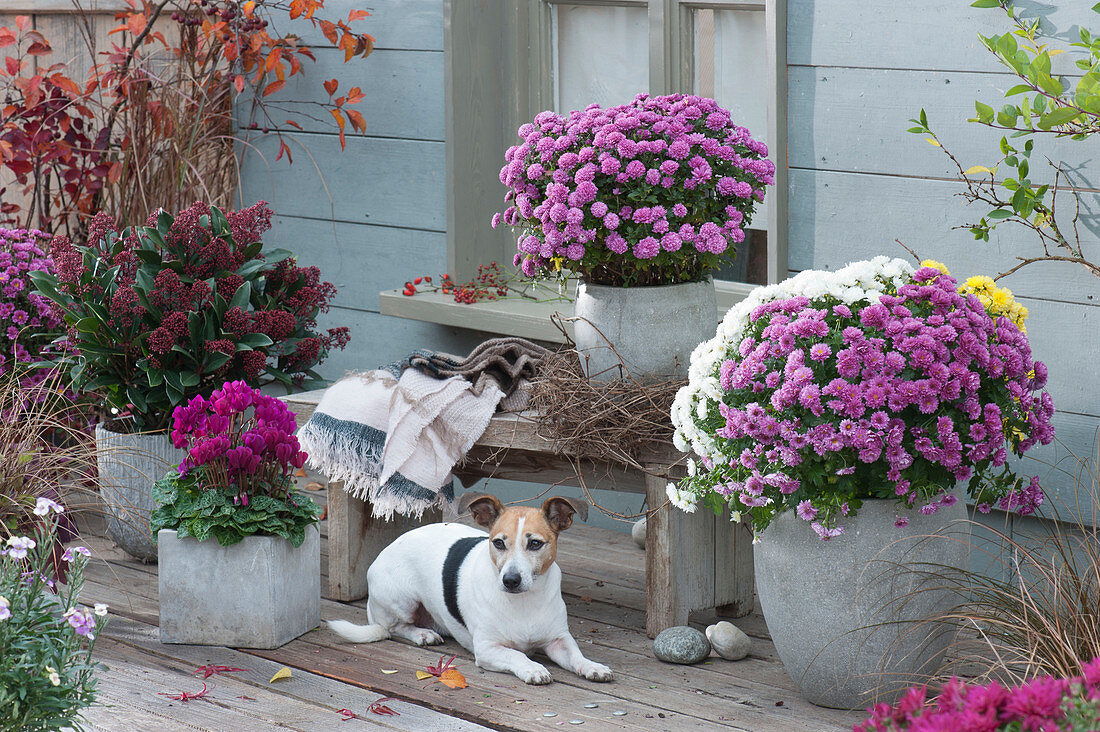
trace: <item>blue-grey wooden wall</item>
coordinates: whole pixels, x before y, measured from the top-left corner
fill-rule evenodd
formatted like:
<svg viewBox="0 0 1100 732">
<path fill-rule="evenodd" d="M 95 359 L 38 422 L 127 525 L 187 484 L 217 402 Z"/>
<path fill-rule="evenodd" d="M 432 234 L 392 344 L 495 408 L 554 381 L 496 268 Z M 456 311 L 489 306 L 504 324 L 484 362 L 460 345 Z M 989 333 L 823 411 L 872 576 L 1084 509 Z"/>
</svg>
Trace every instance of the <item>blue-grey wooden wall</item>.
<svg viewBox="0 0 1100 732">
<path fill-rule="evenodd" d="M 443 21 L 442 0 L 329 0 L 325 17 L 346 17 L 349 9 L 369 6 L 373 15 L 356 25 L 377 38 L 376 50 L 366 59 L 343 64 L 343 54 L 301 21 L 295 28 L 315 51 L 317 64 L 304 63 L 306 75 L 297 77 L 270 100 L 324 101 L 321 81 L 336 78 L 340 83 L 339 95 L 358 85 L 367 97 L 358 107 L 368 122 L 366 135 L 348 134 L 346 151 L 341 150 L 331 116 L 317 107 L 293 114 L 273 113 L 275 126 L 285 131 L 294 162 L 275 161 L 279 146 L 275 135 L 255 134 L 242 156 L 242 200 L 267 200 L 278 214 L 270 241 L 298 253 L 301 263 L 319 266 L 324 277 L 339 286 L 336 306 L 323 319 L 323 326 L 346 325 L 352 328 L 352 342 L 345 351 L 335 353 L 320 369 L 326 378 L 336 378 L 348 369 L 371 369 L 401 357 L 417 347 L 463 352 L 473 346 L 477 337 L 467 331 L 379 315 L 378 293 L 423 274 L 435 276 L 446 270 L 444 170 Z M 300 132 L 283 123 L 289 116 L 304 127 Z"/>
<path fill-rule="evenodd" d="M 975 243 L 968 233 L 951 229 L 984 213 L 966 209 L 943 152 L 904 130 L 923 106 L 936 130 L 967 165 L 995 162 L 999 135 L 966 122 L 978 97 L 992 104 L 1013 81 L 980 44 L 976 33 L 1004 32 L 997 12 L 971 8 L 966 0 L 928 0 L 918 3 L 889 0 L 788 0 L 788 34 L 790 210 L 789 269 L 834 268 L 852 260 L 883 254 L 909 256 L 893 242 L 897 237 L 923 255 L 944 261 L 956 275 L 1002 272 L 1018 254 L 1036 251 L 1033 235 L 1003 227 L 991 244 Z M 273 241 L 295 251 L 341 287 L 336 306 L 324 322 L 352 326 L 353 343 L 324 366 L 324 375 L 334 378 L 348 368 L 371 368 L 420 347 L 465 350 L 477 339 L 474 333 L 379 315 L 377 294 L 419 274 L 436 274 L 445 270 L 443 0 L 376 0 L 365 26 L 378 40 L 377 50 L 365 61 L 343 66 L 341 53 L 314 34 L 318 60 L 305 79 L 280 92 L 286 98 L 319 99 L 321 79 L 338 78 L 342 89 L 357 85 L 366 93 L 367 136 L 351 135 L 342 154 L 331 125 L 296 116 L 306 131 L 290 131 L 294 166 L 274 162 L 277 144 L 273 136 L 259 136 L 243 160 L 243 200 L 267 199 L 279 214 Z M 1059 439 L 1080 456 L 1093 453 L 1100 416 L 1100 313 L 1096 297 L 1100 283 L 1070 265 L 1041 265 L 1028 268 L 1007 282 L 1032 312 L 1029 328 L 1035 354 L 1049 363 Z M 1069 160 L 1082 187 L 1082 230 L 1096 251 L 1100 236 L 1096 142 L 1043 145 L 1053 159 Z M 1060 37 L 1075 39 L 1078 22 L 1098 26 L 1084 1 L 1061 0 L 1059 6 L 1022 2 L 1024 10 L 1041 8 Z M 1052 473 L 1048 482 L 1062 500 L 1072 500 L 1071 481 Z M 1061 447 L 1033 453 L 1053 463 L 1067 454 Z M 339 15 L 362 3 L 340 0 L 328 4 Z M 1063 60 L 1060 71 L 1073 72 Z"/>
<path fill-rule="evenodd" d="M 852 260 L 883 254 L 909 257 L 894 241 L 896 237 L 923 256 L 944 261 L 955 275 L 996 274 L 1011 266 L 1016 255 L 1036 254 L 1039 245 L 1033 232 L 1002 226 L 989 244 L 975 242 L 969 232 L 951 227 L 976 220 L 988 210 L 964 205 L 951 163 L 940 149 L 905 131 L 923 106 L 935 131 L 966 166 L 997 162 L 1000 133 L 964 121 L 973 115 L 975 98 L 1000 108 L 1003 91 L 1016 83 L 976 38 L 1008 30 L 999 11 L 974 9 L 967 0 L 927 0 L 918 3 L 893 0 L 788 0 L 789 260 L 790 269 L 834 268 Z M 1071 450 L 1081 456 L 1094 454 L 1100 413 L 1100 281 L 1072 265 L 1039 263 L 1003 281 L 1032 312 L 1027 327 L 1035 356 L 1050 366 L 1049 389 L 1059 410 L 1054 423 L 1064 447 L 1032 451 L 1041 460 L 1057 461 Z M 1040 138 L 1040 150 L 1055 160 L 1068 160 L 1082 191 L 1082 235 L 1093 259 L 1100 257 L 1100 172 L 1100 145 L 1097 141 L 1060 143 Z M 1058 38 L 1077 40 L 1078 23 L 1098 31 L 1100 18 L 1081 0 L 1061 0 L 1051 3 L 1017 2 L 1025 12 L 1041 11 Z M 1062 501 L 1073 502 L 1072 480 L 1033 462 L 1024 466 L 1030 472 L 1048 473 L 1047 484 Z M 1055 58 L 1060 73 L 1074 73 L 1067 54 Z M 1045 162 L 1038 156 L 1031 178 L 1046 179 Z"/>
</svg>

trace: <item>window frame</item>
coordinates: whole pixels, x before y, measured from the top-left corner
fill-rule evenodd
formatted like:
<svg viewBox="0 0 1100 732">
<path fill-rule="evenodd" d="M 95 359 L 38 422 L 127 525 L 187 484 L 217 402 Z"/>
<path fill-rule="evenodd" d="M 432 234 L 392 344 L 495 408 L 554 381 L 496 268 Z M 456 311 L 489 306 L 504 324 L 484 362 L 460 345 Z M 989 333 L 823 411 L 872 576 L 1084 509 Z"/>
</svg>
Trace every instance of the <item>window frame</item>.
<svg viewBox="0 0 1100 732">
<path fill-rule="evenodd" d="M 648 7 L 650 92 L 654 95 L 692 89 L 694 78 L 691 12 L 697 9 L 761 9 L 765 14 L 768 104 L 766 138 L 776 170 L 767 217 L 767 281 L 772 284 L 788 277 L 787 237 L 788 227 L 786 0 L 502 0 L 498 12 L 488 13 L 478 0 L 444 0 L 445 95 L 447 232 L 447 266 L 459 282 L 472 279 L 479 265 L 511 254 L 514 237 L 506 226 L 493 231 L 487 223 L 503 202 L 503 191 L 496 183 L 506 146 L 513 144 L 516 129 L 540 111 L 553 107 L 552 45 L 552 13 L 554 4 Z M 381 313 L 522 336 L 529 331 L 532 314 L 526 313 L 511 326 L 506 323 L 508 302 L 461 306 L 439 298 L 404 298 L 397 290 L 381 293 Z M 720 314 L 746 296 L 756 285 L 725 280 L 716 282 Z M 546 303 L 547 314 L 562 310 L 561 303 Z M 461 308 L 463 314 L 449 311 L 451 306 Z"/>
</svg>

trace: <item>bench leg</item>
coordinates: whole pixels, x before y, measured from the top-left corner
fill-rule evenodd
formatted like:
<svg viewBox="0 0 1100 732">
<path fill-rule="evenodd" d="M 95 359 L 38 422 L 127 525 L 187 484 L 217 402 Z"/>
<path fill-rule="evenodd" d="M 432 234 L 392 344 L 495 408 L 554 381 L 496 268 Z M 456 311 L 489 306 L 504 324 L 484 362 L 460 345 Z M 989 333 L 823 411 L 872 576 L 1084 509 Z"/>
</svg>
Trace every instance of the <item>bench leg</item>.
<svg viewBox="0 0 1100 732">
<path fill-rule="evenodd" d="M 381 551 L 400 535 L 423 524 L 440 521 L 439 510 L 426 511 L 422 519 L 398 516 L 391 521 L 373 517 L 367 502 L 351 495 L 344 490 L 342 482 L 330 482 L 328 488 L 328 515 L 329 599 L 347 602 L 361 599 L 368 594 L 366 571 Z"/>
<path fill-rule="evenodd" d="M 647 466 L 647 470 L 658 475 L 646 475 L 647 500 L 651 511 L 647 520 L 646 561 L 647 608 L 646 634 L 652 638 L 666 628 L 687 623 L 690 612 L 718 607 L 737 616 L 750 613 L 753 606 L 753 573 L 751 535 L 743 526 L 731 524 L 726 516 L 717 516 L 703 507 L 690 514 L 668 505 L 665 490 L 668 480 L 660 476 L 661 466 Z"/>
</svg>

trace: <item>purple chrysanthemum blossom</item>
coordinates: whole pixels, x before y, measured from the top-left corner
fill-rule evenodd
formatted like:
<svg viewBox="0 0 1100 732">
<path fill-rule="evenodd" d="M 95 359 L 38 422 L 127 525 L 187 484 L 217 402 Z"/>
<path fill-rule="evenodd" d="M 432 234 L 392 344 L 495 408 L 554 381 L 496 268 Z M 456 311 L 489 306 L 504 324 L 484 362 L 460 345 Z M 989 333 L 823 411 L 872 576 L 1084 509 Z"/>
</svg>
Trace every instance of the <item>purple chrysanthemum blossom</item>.
<svg viewBox="0 0 1100 732">
<path fill-rule="evenodd" d="M 806 521 L 811 521 L 815 519 L 819 511 L 815 508 L 810 500 L 802 500 L 797 506 L 796 512 L 799 518 Z"/>
</svg>

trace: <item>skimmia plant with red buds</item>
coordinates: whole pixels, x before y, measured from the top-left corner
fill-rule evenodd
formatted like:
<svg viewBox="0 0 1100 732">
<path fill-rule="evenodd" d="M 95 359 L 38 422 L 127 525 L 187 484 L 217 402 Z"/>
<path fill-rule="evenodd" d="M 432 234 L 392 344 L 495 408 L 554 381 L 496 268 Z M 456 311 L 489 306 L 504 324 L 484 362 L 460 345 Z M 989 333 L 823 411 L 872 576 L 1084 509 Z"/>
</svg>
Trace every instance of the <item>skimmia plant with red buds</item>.
<svg viewBox="0 0 1100 732">
<path fill-rule="evenodd" d="M 207 398 L 197 396 L 174 410 L 171 437 L 176 448 L 187 449 L 187 455 L 176 472 L 155 483 L 154 498 L 162 505 L 152 514 L 152 530 L 176 529 L 181 537 L 192 536 L 201 541 L 213 536 L 225 547 L 253 534 L 282 536 L 298 547 L 303 541 L 306 528 L 317 521 L 322 509 L 293 489 L 292 472 L 303 465 L 307 455 L 299 449 L 294 416 L 281 401 L 247 385 L 243 380 L 226 383 Z"/>
</svg>

